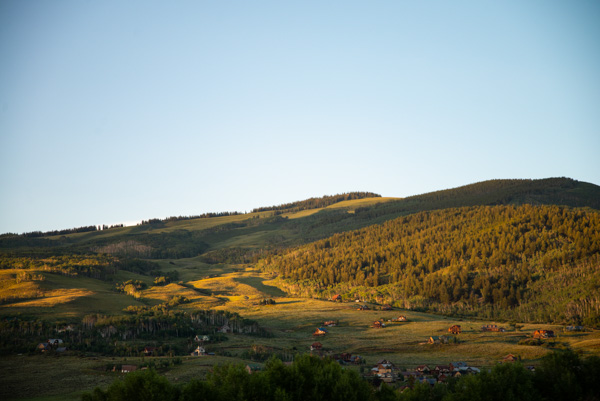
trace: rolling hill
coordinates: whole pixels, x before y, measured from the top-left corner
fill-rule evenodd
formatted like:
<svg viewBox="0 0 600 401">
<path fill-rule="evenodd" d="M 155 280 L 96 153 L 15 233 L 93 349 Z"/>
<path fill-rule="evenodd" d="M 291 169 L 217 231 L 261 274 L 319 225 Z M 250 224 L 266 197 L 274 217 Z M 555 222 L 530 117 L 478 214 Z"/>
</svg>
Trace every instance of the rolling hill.
<svg viewBox="0 0 600 401">
<path fill-rule="evenodd" d="M 0 235 L 0 356 L 0 367 L 18 366 L 36 376 L 34 366 L 50 364 L 59 372 L 67 360 L 76 380 L 86 380 L 87 389 L 107 381 L 106 375 L 97 373 L 118 358 L 138 359 L 148 345 L 154 347 L 159 359 L 184 356 L 184 368 L 170 368 L 182 378 L 205 374 L 216 362 L 247 362 L 249 358 L 278 355 L 286 359 L 309 348 L 314 341 L 312 331 L 325 320 L 339 319 L 338 336 L 320 341 L 332 352 L 360 353 L 370 363 L 382 358 L 394 358 L 409 366 L 463 359 L 479 366 L 493 364 L 508 353 L 517 353 L 532 364 L 555 347 L 565 347 L 596 355 L 600 341 L 596 332 L 561 334 L 560 340 L 540 347 L 526 343 L 535 328 L 562 329 L 558 324 L 599 325 L 600 287 L 600 187 L 564 178 L 540 180 L 494 180 L 402 199 L 359 193 L 313 199 L 257 209 L 251 213 L 223 213 L 149 220 L 138 226 L 98 229 L 93 227 L 20 235 Z M 64 339 L 72 354 L 50 363 L 46 357 L 17 360 L 15 353 L 40 354 L 36 344 L 56 337 Z M 464 334 L 453 346 L 443 349 L 419 346 L 428 336 L 445 334 L 450 324 L 463 324 Z M 206 346 L 216 354 L 208 364 L 187 356 L 198 345 L 191 340 L 199 333 L 215 338 Z M 19 382 L 21 396 L 46 393 L 27 385 L 16 372 L 1 380 L 8 390 L 0 396 L 15 397 L 13 384 Z M 482 322 L 510 322 L 508 333 L 490 337 L 479 332 Z M 373 320 L 396 318 L 399 308 L 411 320 L 374 333 Z M 56 375 L 53 393 L 78 398 L 79 385 L 63 388 L 66 380 Z M 354 306 L 357 298 L 375 310 L 358 312 Z M 331 295 L 340 293 L 346 302 L 340 304 L 326 301 Z M 234 329 L 234 334 L 218 334 L 224 324 Z M 395 311 L 382 312 L 383 303 L 393 304 Z M 103 357 L 96 363 L 80 356 Z"/>
</svg>

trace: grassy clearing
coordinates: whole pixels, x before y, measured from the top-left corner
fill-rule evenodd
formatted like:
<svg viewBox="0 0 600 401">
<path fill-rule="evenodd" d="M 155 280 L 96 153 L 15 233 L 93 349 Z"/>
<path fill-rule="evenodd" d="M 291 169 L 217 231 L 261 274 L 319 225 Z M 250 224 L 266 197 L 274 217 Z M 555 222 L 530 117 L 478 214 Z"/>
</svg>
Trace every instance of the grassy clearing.
<svg viewBox="0 0 600 401">
<path fill-rule="evenodd" d="M 114 283 L 85 277 L 70 277 L 48 272 L 35 272 L 43 275 L 46 279 L 39 284 L 41 291 L 40 297 L 25 301 L 16 301 L 0 306 L 0 314 L 20 314 L 41 316 L 47 319 L 80 318 L 87 314 L 97 313 L 104 314 L 118 314 L 129 305 L 144 305 L 141 301 L 127 295 L 113 291 Z M 120 277 L 125 279 L 139 276 L 126 272 L 119 272 Z"/>
<path fill-rule="evenodd" d="M 352 200 L 344 201 L 331 205 L 326 207 L 326 209 L 333 209 L 346 208 L 353 212 L 356 208 L 360 207 L 371 206 L 377 204 L 386 202 L 393 201 L 401 200 L 403 198 L 387 197 L 380 197 L 378 198 L 368 198 Z"/>
<path fill-rule="evenodd" d="M 160 226 L 145 225 L 141 226 L 132 226 L 100 231 L 69 234 L 65 236 L 75 242 L 80 242 L 92 239 L 97 240 L 109 240 L 116 237 L 146 233 L 158 234 L 163 233 L 169 233 L 178 230 L 198 231 L 210 229 L 223 225 L 234 223 L 238 223 L 255 218 L 267 218 L 275 215 L 274 211 L 263 211 L 265 212 L 252 213 L 228 216 L 184 220 L 168 222 Z M 367 206 L 390 201 L 399 200 L 400 198 L 383 197 L 381 198 L 368 198 L 345 201 L 334 204 L 324 208 L 311 209 L 290 213 L 284 213 L 283 216 L 291 219 L 295 219 L 309 216 L 324 209 L 336 209 L 345 208 L 352 212 L 358 207 Z M 260 243 L 261 236 L 256 234 L 257 238 L 245 240 L 251 244 Z M 56 240 L 64 236 L 52 236 L 47 238 L 52 240 Z"/>
</svg>

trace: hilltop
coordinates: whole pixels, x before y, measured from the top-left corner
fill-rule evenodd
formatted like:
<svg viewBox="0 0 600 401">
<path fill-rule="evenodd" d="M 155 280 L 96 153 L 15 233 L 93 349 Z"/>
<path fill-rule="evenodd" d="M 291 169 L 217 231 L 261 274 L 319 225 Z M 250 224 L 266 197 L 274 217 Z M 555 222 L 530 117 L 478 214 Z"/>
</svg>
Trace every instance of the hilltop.
<svg viewBox="0 0 600 401">
<path fill-rule="evenodd" d="M 72 355 L 51 361 L 47 358 L 7 359 L 5 364 L 35 373 L 34 364 L 53 365 L 48 370 L 60 372 L 69 360 L 71 374 L 95 386 L 111 378 L 98 372 L 119 357 L 144 365 L 144 350 L 150 345 L 157 360 L 168 365 L 174 356 L 183 357 L 183 368 L 171 367 L 183 379 L 205 374 L 215 363 L 262 361 L 274 354 L 286 361 L 310 349 L 315 327 L 333 319 L 339 323 L 329 337 L 320 340 L 329 353 L 358 353 L 368 364 L 388 357 L 408 366 L 465 360 L 477 366 L 490 366 L 509 353 L 516 354 L 532 364 L 555 348 L 568 348 L 596 355 L 600 341 L 596 332 L 563 333 L 565 324 L 597 327 L 599 323 L 600 186 L 557 177 L 544 180 L 495 180 L 401 199 L 360 192 L 258 208 L 249 214 L 232 212 L 153 219 L 133 227 L 83 228 L 44 233 L 0 236 L 0 355 L 38 354 L 37 345 L 50 338 L 63 338 Z M 446 348 L 420 346 L 428 337 L 446 334 L 450 325 L 462 325 L 464 333 Z M 192 339 L 199 334 L 211 336 L 207 349 L 214 354 L 205 364 L 189 355 L 198 344 Z M 528 343 L 539 326 L 561 333 L 558 341 Z M 393 321 L 401 313 L 409 320 L 376 332 L 372 327 L 375 320 Z M 480 325 L 504 322 L 507 333 L 481 334 Z M 81 387 L 66 387 L 63 378 L 55 377 L 55 394 L 76 393 Z M 21 381 L 20 394 L 45 394 Z M 355 299 L 370 306 L 370 311 L 357 311 Z M 13 374 L 4 379 L 6 385 L 20 380 Z M 345 303 L 327 301 L 337 293 Z M 102 357 L 101 361 L 84 359 L 80 356 Z M 225 325 L 231 332 L 220 333 Z M 385 312 L 385 302 L 393 309 Z"/>
</svg>

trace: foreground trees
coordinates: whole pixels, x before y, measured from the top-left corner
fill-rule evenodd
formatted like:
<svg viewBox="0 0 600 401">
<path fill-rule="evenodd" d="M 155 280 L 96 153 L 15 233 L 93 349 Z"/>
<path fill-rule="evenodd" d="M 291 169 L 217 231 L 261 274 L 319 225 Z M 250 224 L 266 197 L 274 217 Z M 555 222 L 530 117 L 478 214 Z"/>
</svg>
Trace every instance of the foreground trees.
<svg viewBox="0 0 600 401">
<path fill-rule="evenodd" d="M 195 401 L 308 401 L 316 400 L 333 401 L 470 401 L 552 400 L 587 401 L 600 400 L 600 358 L 594 357 L 583 359 L 571 351 L 550 354 L 543 359 L 536 372 L 531 372 L 519 364 L 507 364 L 495 366 L 491 371 L 463 377 L 446 385 L 438 384 L 433 387 L 426 384 L 419 384 L 401 393 L 385 385 L 377 389 L 360 377 L 356 371 L 344 369 L 335 362 L 306 355 L 299 357 L 290 367 L 275 359 L 271 359 L 264 370 L 249 374 L 242 365 L 217 366 L 205 381 L 195 380 L 183 386 L 176 386 L 152 370 L 140 371 L 128 374 L 124 380 L 115 382 L 105 391 L 97 388 L 91 393 L 82 395 L 82 401 L 139 401 L 168 400 Z"/>
</svg>

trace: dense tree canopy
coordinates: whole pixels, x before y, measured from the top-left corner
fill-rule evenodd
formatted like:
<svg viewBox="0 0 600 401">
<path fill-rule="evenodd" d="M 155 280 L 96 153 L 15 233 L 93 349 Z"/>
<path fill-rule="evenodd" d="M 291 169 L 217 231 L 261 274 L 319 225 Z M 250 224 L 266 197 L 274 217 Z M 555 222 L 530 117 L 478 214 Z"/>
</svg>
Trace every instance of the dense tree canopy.
<svg viewBox="0 0 600 401">
<path fill-rule="evenodd" d="M 460 303 L 475 308 L 489 304 L 504 309 L 513 308 L 535 297 L 541 296 L 544 289 L 539 287 L 539 281 L 557 280 L 565 285 L 576 284 L 580 297 L 589 294 L 588 303 L 579 305 L 575 299 L 566 319 L 579 320 L 599 312 L 600 304 L 597 290 L 600 286 L 600 273 L 597 268 L 600 254 L 600 212 L 555 206 L 525 206 L 481 206 L 423 212 L 351 232 L 341 233 L 264 260 L 263 268 L 277 272 L 292 282 L 287 289 L 293 291 L 307 285 L 322 294 L 331 288 L 350 296 L 353 288 L 368 287 L 381 289 L 381 297 L 391 302 L 419 297 L 440 304 Z"/>
</svg>

